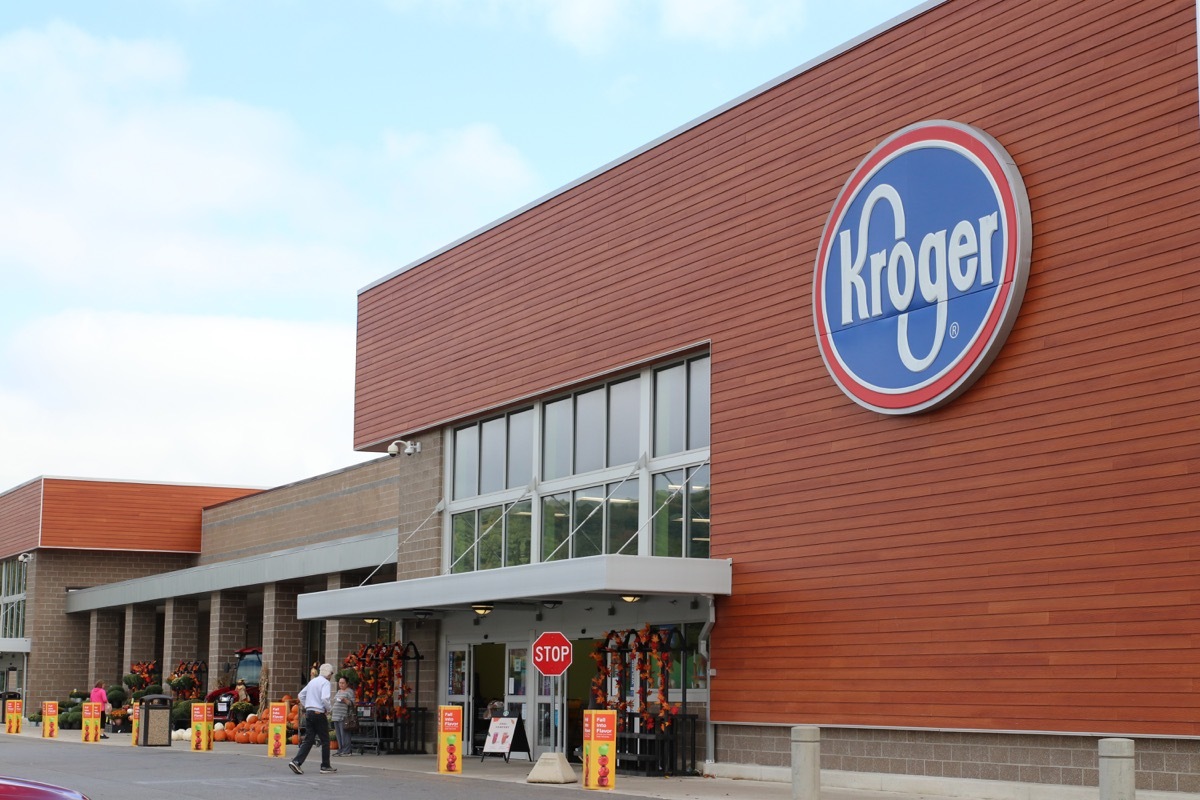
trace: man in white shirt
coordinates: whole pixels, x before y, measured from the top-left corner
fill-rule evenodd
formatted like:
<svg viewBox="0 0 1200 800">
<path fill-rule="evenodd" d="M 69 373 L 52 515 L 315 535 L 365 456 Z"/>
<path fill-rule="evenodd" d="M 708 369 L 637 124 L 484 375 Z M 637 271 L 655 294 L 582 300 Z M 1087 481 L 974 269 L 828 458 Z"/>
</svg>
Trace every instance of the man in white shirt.
<svg viewBox="0 0 1200 800">
<path fill-rule="evenodd" d="M 331 765 L 330 760 L 329 714 L 331 709 L 331 695 L 329 678 L 334 672 L 331 664 L 326 663 L 321 665 L 319 672 L 300 692 L 298 697 L 304 712 L 305 737 L 295 758 L 287 763 L 289 767 L 295 774 L 303 774 L 302 765 L 317 738 L 321 740 L 321 751 L 322 759 L 320 771 L 323 775 L 337 772 Z"/>
</svg>

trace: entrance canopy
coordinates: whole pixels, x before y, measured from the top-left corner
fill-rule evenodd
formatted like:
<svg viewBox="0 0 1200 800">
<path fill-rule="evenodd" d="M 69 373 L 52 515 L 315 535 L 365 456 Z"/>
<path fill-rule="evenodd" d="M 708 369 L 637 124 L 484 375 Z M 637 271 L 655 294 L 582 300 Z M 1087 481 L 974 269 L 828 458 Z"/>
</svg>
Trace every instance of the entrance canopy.
<svg viewBox="0 0 1200 800">
<path fill-rule="evenodd" d="M 642 597 L 697 595 L 730 595 L 732 586 L 732 560 L 603 555 L 497 569 L 445 575 L 303 594 L 298 597 L 298 617 L 303 620 L 373 616 L 403 618 L 415 610 L 447 611 L 470 610 L 474 604 L 519 605 L 556 600 L 594 598 L 608 600 L 633 594 Z"/>
</svg>

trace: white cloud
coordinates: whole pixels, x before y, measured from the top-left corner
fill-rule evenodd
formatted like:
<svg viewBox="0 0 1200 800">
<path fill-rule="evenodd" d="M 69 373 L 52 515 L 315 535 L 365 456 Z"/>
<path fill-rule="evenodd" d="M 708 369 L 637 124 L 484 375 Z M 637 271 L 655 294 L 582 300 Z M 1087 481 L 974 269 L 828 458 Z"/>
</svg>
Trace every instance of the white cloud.
<svg viewBox="0 0 1200 800">
<path fill-rule="evenodd" d="M 0 216 L 10 223 L 0 227 L 0 270 L 36 274 L 60 289 L 66 285 L 125 299 L 220 297 L 233 283 L 272 287 L 288 296 L 326 297 L 339 292 L 350 302 L 356 289 L 387 270 L 386 265 L 353 253 L 339 242 L 362 238 L 364 227 L 375 220 L 334 179 L 317 173 L 299 132 L 289 120 L 274 113 L 224 99 L 196 97 L 185 92 L 186 63 L 178 52 L 164 44 L 102 40 L 58 23 L 41 32 L 21 32 L 0 39 L 0 106 L 22 125 L 0 126 Z"/>
<path fill-rule="evenodd" d="M 506 141 L 494 125 L 476 124 L 436 134 L 391 132 L 385 135 L 384 145 L 394 192 L 393 202 L 399 217 L 407 222 L 404 228 L 424 243 L 423 254 L 464 235 L 535 198 L 540 190 L 540 182 L 533 169 L 517 149 Z M 428 208 L 453 210 L 436 221 L 427 213 Z M 411 224 L 412 219 L 428 220 L 421 229 Z"/>
<path fill-rule="evenodd" d="M 0 459 L 0 491 L 42 474 L 51 475 L 273 486 L 343 467 L 365 458 L 352 452 L 352 408 L 354 369 L 354 326 L 210 317 L 78 311 L 62 313 L 30 323 L 13 336 L 7 352 L 0 354 L 0 418 L 10 423 L 0 427 L 0 451 L 21 457 Z"/>
<path fill-rule="evenodd" d="M 707 42 L 726 48 L 752 46 L 769 40 L 785 38 L 800 28 L 805 19 L 805 4 L 796 0 L 660 0 L 662 32 L 670 38 Z"/>
</svg>

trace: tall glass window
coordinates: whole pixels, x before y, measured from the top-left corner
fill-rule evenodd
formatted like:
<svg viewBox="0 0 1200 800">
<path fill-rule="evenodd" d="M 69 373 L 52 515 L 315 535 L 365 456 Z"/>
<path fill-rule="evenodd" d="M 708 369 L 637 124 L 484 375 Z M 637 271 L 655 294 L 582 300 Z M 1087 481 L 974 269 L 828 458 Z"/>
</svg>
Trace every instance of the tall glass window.
<svg viewBox="0 0 1200 800">
<path fill-rule="evenodd" d="M 475 496 L 478 492 L 478 460 L 479 428 L 475 425 L 470 425 L 455 430 L 454 493 L 455 499 Z"/>
<path fill-rule="evenodd" d="M 453 428 L 449 473 L 449 559 L 456 572 L 532 563 L 535 551 L 542 561 L 607 554 L 707 557 L 709 552 L 709 496 L 710 358 L 702 355 L 648 368 L 503 414 Z"/>
<path fill-rule="evenodd" d="M 543 456 L 542 471 L 544 479 L 551 479 L 571 474 L 573 429 L 573 398 L 567 397 L 544 405 L 543 436 Z"/>
<path fill-rule="evenodd" d="M 478 490 L 479 494 L 488 494 L 505 488 L 506 448 L 506 418 L 500 417 L 483 422 L 480 426 L 480 455 L 479 464 L 480 476 Z"/>
<path fill-rule="evenodd" d="M 605 467 L 606 417 L 605 413 L 606 399 L 605 387 L 596 389 L 578 394 L 575 399 L 575 474 L 597 470 Z"/>
<path fill-rule="evenodd" d="M 518 488 L 527 486 L 531 483 L 533 475 L 534 430 L 534 412 L 531 408 L 508 415 L 507 488 Z"/>
</svg>

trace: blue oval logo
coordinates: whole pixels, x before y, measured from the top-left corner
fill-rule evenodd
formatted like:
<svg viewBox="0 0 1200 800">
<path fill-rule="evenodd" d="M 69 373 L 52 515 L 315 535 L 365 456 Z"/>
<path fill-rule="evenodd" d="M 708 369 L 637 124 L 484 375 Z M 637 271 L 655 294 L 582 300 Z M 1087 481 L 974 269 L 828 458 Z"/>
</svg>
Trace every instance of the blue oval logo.
<svg viewBox="0 0 1200 800">
<path fill-rule="evenodd" d="M 879 145 L 858 166 L 841 191 L 823 230 L 814 277 L 814 318 L 820 351 L 830 373 L 842 391 L 861 406 L 885 414 L 908 414 L 937 408 L 965 391 L 991 364 L 1015 322 L 1026 287 L 1031 247 L 1031 222 L 1024 184 L 1013 160 L 996 140 L 974 127 L 946 121 L 928 121 L 900 130 Z"/>
</svg>

